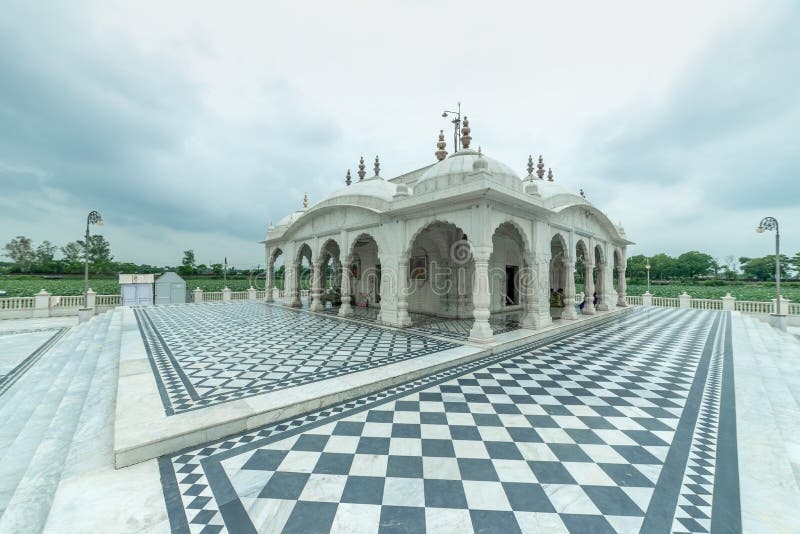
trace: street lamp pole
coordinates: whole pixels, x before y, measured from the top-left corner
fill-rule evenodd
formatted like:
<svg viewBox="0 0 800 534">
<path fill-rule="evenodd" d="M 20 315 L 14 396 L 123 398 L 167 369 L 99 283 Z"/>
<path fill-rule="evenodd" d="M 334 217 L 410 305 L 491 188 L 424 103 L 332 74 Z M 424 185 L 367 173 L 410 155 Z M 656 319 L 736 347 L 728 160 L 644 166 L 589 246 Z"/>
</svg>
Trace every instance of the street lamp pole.
<svg viewBox="0 0 800 534">
<path fill-rule="evenodd" d="M 776 249 L 775 258 L 776 268 L 775 272 L 776 286 L 776 305 L 775 316 L 781 316 L 780 270 L 780 244 L 779 225 L 777 220 L 773 217 L 764 217 L 761 221 L 756 231 L 761 234 L 766 230 L 775 230 L 775 245 Z"/>
<path fill-rule="evenodd" d="M 88 262 L 89 254 L 90 232 L 90 224 L 95 224 L 101 226 L 104 224 L 103 220 L 98 211 L 93 210 L 88 214 L 87 218 L 85 238 L 84 270 L 84 306 L 86 306 L 88 302 Z"/>
<path fill-rule="evenodd" d="M 649 294 L 650 290 L 650 272 L 651 266 L 648 259 L 645 267 L 647 275 L 647 291 Z"/>
</svg>

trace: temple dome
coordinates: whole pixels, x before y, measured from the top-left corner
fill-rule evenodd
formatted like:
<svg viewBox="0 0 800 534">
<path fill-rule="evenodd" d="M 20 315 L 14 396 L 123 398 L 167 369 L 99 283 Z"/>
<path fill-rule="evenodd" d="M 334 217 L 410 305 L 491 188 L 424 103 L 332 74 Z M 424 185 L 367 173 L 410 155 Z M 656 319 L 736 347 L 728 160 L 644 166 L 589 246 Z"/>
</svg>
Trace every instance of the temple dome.
<svg viewBox="0 0 800 534">
<path fill-rule="evenodd" d="M 461 150 L 434 165 L 429 169 L 417 180 L 417 184 L 424 182 L 424 181 L 437 179 L 444 176 L 461 175 L 474 172 L 473 164 L 479 159 L 478 152 L 470 150 Z M 513 177 L 520 181 L 521 179 L 510 167 L 499 161 L 481 154 L 480 158 L 485 165 L 481 170 L 496 175 L 503 175 Z"/>
<path fill-rule="evenodd" d="M 324 199 L 329 200 L 340 197 L 353 196 L 363 196 L 374 197 L 386 201 L 391 201 L 396 191 L 396 185 L 379 177 L 374 177 L 354 182 L 349 186 L 339 189 Z"/>
<path fill-rule="evenodd" d="M 276 227 L 287 226 L 297 220 L 305 211 L 299 210 L 288 215 L 284 217 L 275 225 Z"/>
</svg>

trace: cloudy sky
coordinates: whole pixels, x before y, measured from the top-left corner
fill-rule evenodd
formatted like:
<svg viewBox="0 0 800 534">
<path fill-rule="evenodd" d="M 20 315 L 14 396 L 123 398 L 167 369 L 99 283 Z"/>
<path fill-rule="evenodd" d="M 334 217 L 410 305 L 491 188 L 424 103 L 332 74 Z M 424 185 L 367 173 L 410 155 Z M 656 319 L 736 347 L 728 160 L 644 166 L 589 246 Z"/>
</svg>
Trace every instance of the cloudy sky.
<svg viewBox="0 0 800 534">
<path fill-rule="evenodd" d="M 433 162 L 437 130 L 450 126 L 440 113 L 461 101 L 472 126 L 473 143 L 523 174 L 528 154 L 542 154 L 560 183 L 574 190 L 584 189 L 589 199 L 622 223 L 637 245 L 629 254 L 702 250 L 717 256 L 762 255 L 772 251 L 772 239 L 753 232 L 761 217 L 771 214 L 781 220 L 784 251 L 800 251 L 800 4 L 791 1 L 591 2 L 301 2 L 49 2 L 2 0 L 0 26 L 0 245 L 18 234 L 62 244 L 81 237 L 87 211 L 99 209 L 107 223 L 102 229 L 117 259 L 166 265 L 179 263 L 183 249 L 195 249 L 199 262 L 264 263 L 260 244 L 269 223 L 298 208 L 306 191 L 313 202 L 343 185 L 345 171 L 380 154 L 384 176 L 394 176 Z"/>
</svg>

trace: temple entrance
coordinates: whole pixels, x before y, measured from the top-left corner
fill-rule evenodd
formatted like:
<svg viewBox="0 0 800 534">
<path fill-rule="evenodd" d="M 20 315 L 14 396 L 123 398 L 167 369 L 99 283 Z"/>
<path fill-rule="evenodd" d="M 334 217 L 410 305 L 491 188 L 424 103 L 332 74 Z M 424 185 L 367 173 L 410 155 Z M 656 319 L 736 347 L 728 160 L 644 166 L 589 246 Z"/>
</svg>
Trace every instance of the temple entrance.
<svg viewBox="0 0 800 534">
<path fill-rule="evenodd" d="M 512 306 L 520 304 L 518 284 L 519 278 L 519 267 L 515 266 L 506 266 L 506 282 L 505 301 L 507 306 Z"/>
</svg>

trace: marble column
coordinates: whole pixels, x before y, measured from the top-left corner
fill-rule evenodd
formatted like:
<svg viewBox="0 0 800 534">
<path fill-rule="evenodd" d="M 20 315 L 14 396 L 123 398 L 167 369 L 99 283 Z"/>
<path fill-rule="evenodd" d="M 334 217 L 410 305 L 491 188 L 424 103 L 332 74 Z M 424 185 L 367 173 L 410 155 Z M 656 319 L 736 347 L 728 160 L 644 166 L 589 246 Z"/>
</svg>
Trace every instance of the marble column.
<svg viewBox="0 0 800 534">
<path fill-rule="evenodd" d="M 265 302 L 269 303 L 274 302 L 273 292 L 274 282 L 274 262 L 268 264 L 266 272 L 266 288 Z"/>
<path fill-rule="evenodd" d="M 298 308 L 302 307 L 302 303 L 300 295 L 300 279 L 301 267 L 299 263 L 293 265 L 287 272 L 288 278 L 287 278 L 284 302 L 289 304 L 289 306 Z"/>
<path fill-rule="evenodd" d="M 352 292 L 351 287 L 351 271 L 350 267 L 352 263 L 352 257 L 347 257 L 342 265 L 341 280 L 341 306 L 339 310 L 338 315 L 343 317 L 351 315 L 353 312 L 351 301 L 352 300 L 351 295 Z"/>
<path fill-rule="evenodd" d="M 607 280 L 606 278 L 607 274 L 607 266 L 605 262 L 598 262 L 596 266 L 597 268 L 597 286 L 598 301 L 596 309 L 600 311 L 608 311 L 610 308 L 608 293 Z"/>
<path fill-rule="evenodd" d="M 493 332 L 489 322 L 490 312 L 489 308 L 490 304 L 490 284 L 488 268 L 490 255 L 492 250 L 491 247 L 474 247 L 473 252 L 475 271 L 475 282 L 473 288 L 474 323 L 469 336 L 470 341 L 489 342 L 493 340 Z"/>
<path fill-rule="evenodd" d="M 594 267 L 593 263 L 587 258 L 586 260 L 584 274 L 584 306 L 582 312 L 584 314 L 595 314 L 595 307 L 593 301 L 595 291 L 593 275 Z"/>
<path fill-rule="evenodd" d="M 577 319 L 577 314 L 575 306 L 575 286 L 574 275 L 575 265 L 573 261 L 563 260 L 564 286 L 564 295 L 563 300 L 564 308 L 561 317 L 563 319 Z"/>
<path fill-rule="evenodd" d="M 408 312 L 409 260 L 409 256 L 399 256 L 397 264 L 397 320 L 398 326 L 411 326 L 411 320 Z"/>
<path fill-rule="evenodd" d="M 321 298 L 323 291 L 322 285 L 323 281 L 322 270 L 323 266 L 321 261 L 314 261 L 312 264 L 311 275 L 312 273 L 312 282 L 310 294 L 311 303 L 309 309 L 316 312 L 323 310 L 323 305 L 321 301 Z"/>
<path fill-rule="evenodd" d="M 549 287 L 550 277 L 550 256 L 530 256 L 524 271 L 525 275 L 521 280 L 523 295 L 523 305 L 524 311 L 521 321 L 522 327 L 533 329 L 542 328 L 552 323 L 550 312 Z"/>
<path fill-rule="evenodd" d="M 627 282 L 626 281 L 626 269 L 619 268 L 618 271 L 618 299 L 617 306 L 622 307 L 627 307 L 628 305 L 626 299 Z"/>
</svg>

